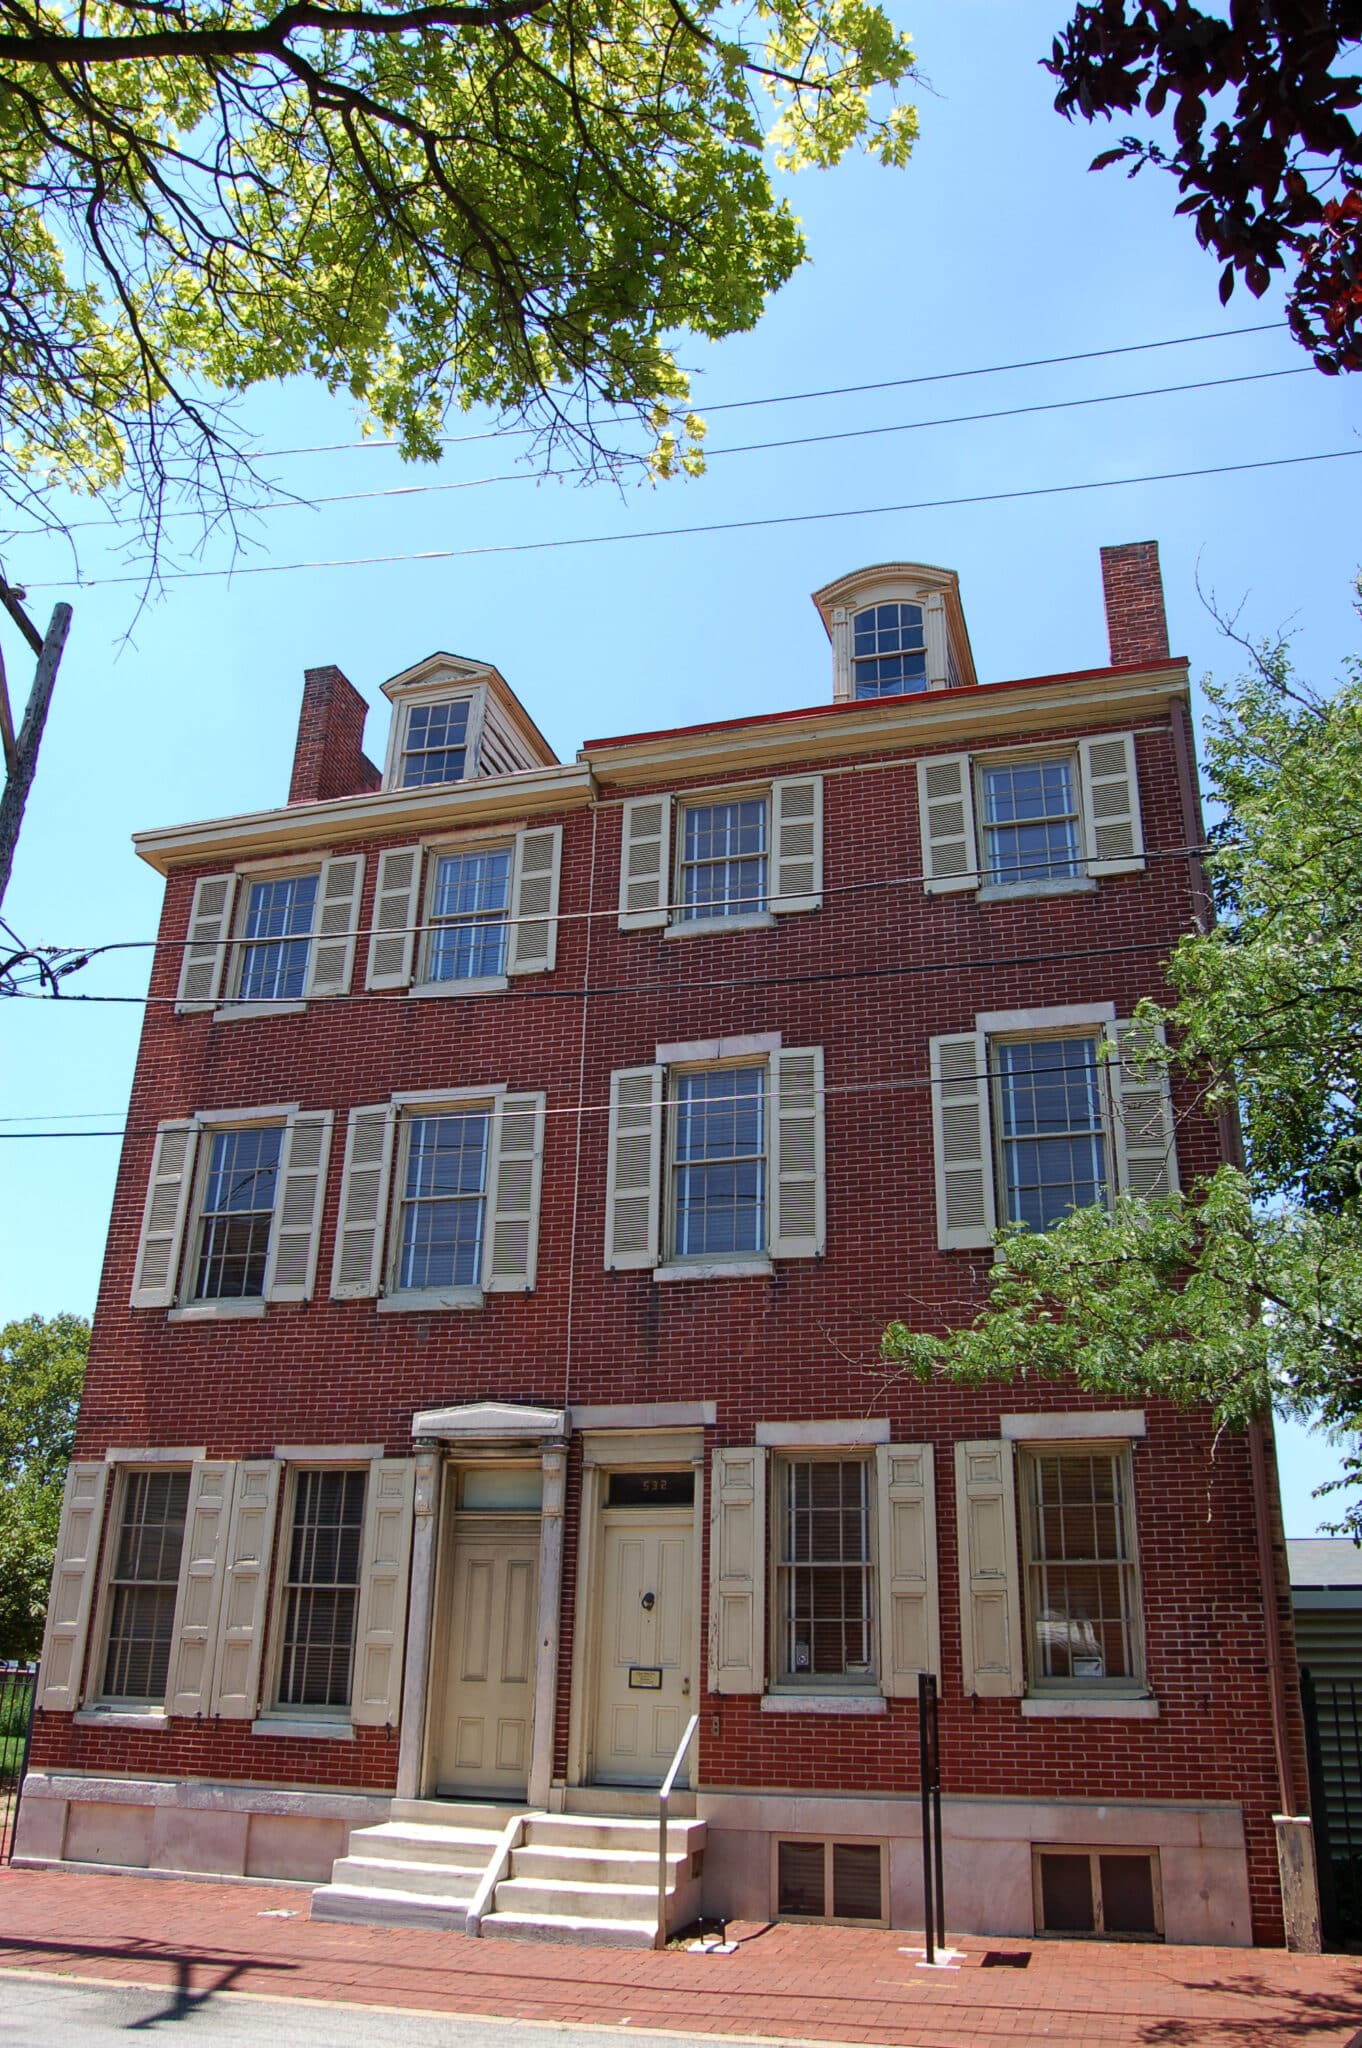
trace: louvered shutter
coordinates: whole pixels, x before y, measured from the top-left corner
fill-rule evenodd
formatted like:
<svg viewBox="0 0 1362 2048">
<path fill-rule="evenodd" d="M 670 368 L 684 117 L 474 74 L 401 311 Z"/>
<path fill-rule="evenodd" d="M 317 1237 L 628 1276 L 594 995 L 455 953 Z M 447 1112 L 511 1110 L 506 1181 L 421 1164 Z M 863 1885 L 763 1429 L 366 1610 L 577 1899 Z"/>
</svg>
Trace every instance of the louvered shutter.
<svg viewBox="0 0 1362 2048">
<path fill-rule="evenodd" d="M 537 1243 L 546 1107 L 546 1096 L 540 1092 L 500 1097 L 492 1118 L 491 1146 L 492 1170 L 489 1178 L 486 1243 L 484 1254 L 484 1286 L 489 1291 L 519 1292 L 534 1288 L 537 1260 Z"/>
<path fill-rule="evenodd" d="M 979 881 L 970 755 L 927 757 L 918 761 L 918 786 L 924 886 L 928 894 L 978 888 Z"/>
<path fill-rule="evenodd" d="M 135 1278 L 130 1300 L 133 1307 L 167 1307 L 174 1302 L 182 1237 L 192 1185 L 198 1127 L 193 1120 L 163 1122 L 158 1129 L 135 1264 Z"/>
<path fill-rule="evenodd" d="M 820 1257 L 825 1249 L 824 1086 L 822 1048 L 777 1051 L 771 1055 L 770 1114 L 772 1160 L 770 1250 L 774 1259 Z"/>
<path fill-rule="evenodd" d="M 318 891 L 318 915 L 310 955 L 306 992 L 308 998 L 333 996 L 346 993 L 350 988 L 355 954 L 365 862 L 362 855 L 349 855 L 327 859 L 321 867 Z"/>
<path fill-rule="evenodd" d="M 400 1717 L 401 1679 L 406 1622 L 406 1598 L 412 1536 L 415 1459 L 374 1460 L 369 1469 L 366 1504 L 351 1714 L 355 1724 L 396 1726 Z"/>
<path fill-rule="evenodd" d="M 822 777 L 778 779 L 772 786 L 771 877 L 770 909 L 775 913 L 802 912 L 822 907 Z"/>
<path fill-rule="evenodd" d="M 211 1009 L 216 1005 L 222 985 L 236 881 L 235 874 L 202 877 L 196 882 L 178 987 L 177 1010 Z"/>
<path fill-rule="evenodd" d="M 963 1691 L 984 1697 L 1019 1696 L 1023 1690 L 1019 1575 L 1012 1443 L 999 1440 L 956 1443 L 957 1508 L 962 1616 Z"/>
<path fill-rule="evenodd" d="M 259 1708 L 260 1672 L 271 1557 L 281 1467 L 273 1460 L 243 1461 L 238 1465 L 226 1551 L 224 1582 L 220 1608 L 219 1643 L 212 1703 L 213 1713 L 224 1718 L 253 1719 Z"/>
<path fill-rule="evenodd" d="M 1165 1045 L 1163 1027 L 1155 1027 L 1152 1033 L 1133 1021 L 1123 1021 L 1107 1028 L 1117 1052 L 1108 1065 L 1112 1095 L 1117 1177 L 1121 1192 L 1151 1198 L 1175 1194 L 1179 1187 L 1175 1126 L 1168 1069 L 1163 1063 L 1143 1065 L 1138 1056 L 1143 1047 Z"/>
<path fill-rule="evenodd" d="M 876 1448 L 881 1691 L 888 1697 L 916 1697 L 920 1672 L 940 1673 L 940 1656 L 933 1448 L 930 1444 L 890 1444 Z"/>
<path fill-rule="evenodd" d="M 991 1247 L 996 1224 L 986 1041 L 982 1032 L 935 1037 L 930 1046 L 939 1248 L 946 1250 Z"/>
<path fill-rule="evenodd" d="M 607 1269 L 635 1269 L 652 1267 L 658 1260 L 659 1230 L 663 1069 L 657 1065 L 612 1073 L 608 1145 L 605 1262 Z"/>
<path fill-rule="evenodd" d="M 618 925 L 622 929 L 666 926 L 668 921 L 670 889 L 670 831 L 671 799 L 666 795 L 627 800 L 623 808 L 621 870 Z"/>
<path fill-rule="evenodd" d="M 349 1116 L 330 1293 L 334 1299 L 376 1296 L 380 1291 L 382 1253 L 396 1114 L 391 1103 L 353 1108 Z"/>
<path fill-rule="evenodd" d="M 371 990 L 404 987 L 411 983 L 415 950 L 421 858 L 420 847 L 388 848 L 379 854 L 372 927 L 367 958 L 366 987 Z"/>
<path fill-rule="evenodd" d="M 83 1696 L 82 1675 L 109 1470 L 103 1462 L 75 1462 L 67 1470 L 38 1683 L 37 1704 L 46 1711 L 69 1712 L 78 1708 Z"/>
<path fill-rule="evenodd" d="M 308 1301 L 313 1293 L 332 1124 L 332 1111 L 299 1114 L 286 1126 L 265 1284 L 265 1298 L 276 1301 Z"/>
<path fill-rule="evenodd" d="M 236 1467 L 234 1463 L 200 1461 L 191 1467 L 178 1589 L 166 1685 L 166 1713 L 187 1718 L 211 1712 L 221 1598 Z"/>
<path fill-rule="evenodd" d="M 1084 840 L 1088 874 L 1097 877 L 1141 870 L 1145 867 L 1134 734 L 1086 738 L 1078 743 Z"/>
<path fill-rule="evenodd" d="M 708 1688 L 713 1693 L 758 1694 L 764 1690 L 765 1644 L 765 1451 L 755 1446 L 714 1451 L 711 1516 Z"/>
<path fill-rule="evenodd" d="M 562 838 L 561 825 L 517 833 L 514 850 L 511 901 L 512 920 L 507 951 L 507 971 L 510 976 L 551 971 L 556 963 L 557 926 Z"/>
</svg>

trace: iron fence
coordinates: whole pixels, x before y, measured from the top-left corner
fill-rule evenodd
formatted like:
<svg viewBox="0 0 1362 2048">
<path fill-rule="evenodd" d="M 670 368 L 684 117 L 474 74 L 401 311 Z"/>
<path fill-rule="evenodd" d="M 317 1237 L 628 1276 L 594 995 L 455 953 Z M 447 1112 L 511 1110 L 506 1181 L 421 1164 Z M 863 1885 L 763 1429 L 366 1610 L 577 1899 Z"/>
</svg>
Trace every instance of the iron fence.
<svg viewBox="0 0 1362 2048">
<path fill-rule="evenodd" d="M 1326 1941 L 1338 1946 L 1362 1940 L 1362 1681 L 1314 1676 L 1307 1668 L 1300 1673 L 1311 1790 L 1311 1807 L 1320 1889 L 1321 1914 Z"/>
<path fill-rule="evenodd" d="M 37 1669 L 36 1664 L 0 1662 L 0 1861 L 8 1861 L 12 1852 L 13 1837 L 27 1759 L 36 1691 Z"/>
</svg>

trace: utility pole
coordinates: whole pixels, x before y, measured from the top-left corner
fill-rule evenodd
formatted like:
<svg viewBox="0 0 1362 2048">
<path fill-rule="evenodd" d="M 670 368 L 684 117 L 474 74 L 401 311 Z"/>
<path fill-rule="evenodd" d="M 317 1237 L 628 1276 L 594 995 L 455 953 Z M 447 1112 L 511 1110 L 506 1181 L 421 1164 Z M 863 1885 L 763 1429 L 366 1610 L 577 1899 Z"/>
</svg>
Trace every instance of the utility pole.
<svg viewBox="0 0 1362 2048">
<path fill-rule="evenodd" d="M 21 728 L 15 737 L 2 649 L 0 653 L 0 748 L 4 749 L 5 783 L 0 798 L 0 904 L 7 889 L 24 811 L 37 766 L 39 750 L 57 672 L 72 617 L 70 604 L 57 603 L 45 636 L 39 632 L 23 607 L 24 590 L 9 586 L 0 567 L 0 605 L 13 621 L 36 659 L 36 669 Z"/>
</svg>

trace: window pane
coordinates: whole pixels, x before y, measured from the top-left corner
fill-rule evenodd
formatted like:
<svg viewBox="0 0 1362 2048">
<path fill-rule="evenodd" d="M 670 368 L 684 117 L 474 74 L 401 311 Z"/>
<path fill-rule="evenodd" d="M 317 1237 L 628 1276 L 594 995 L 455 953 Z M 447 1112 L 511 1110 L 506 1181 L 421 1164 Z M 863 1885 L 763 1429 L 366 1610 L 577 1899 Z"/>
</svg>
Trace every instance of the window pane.
<svg viewBox="0 0 1362 2048">
<path fill-rule="evenodd" d="M 440 858 L 432 900 L 427 979 L 434 982 L 504 974 L 510 885 L 511 855 L 509 848 Z"/>
<path fill-rule="evenodd" d="M 199 1252 L 194 1293 L 197 1300 L 263 1297 L 271 1225 L 275 1203 L 282 1128 L 276 1126 L 213 1133 L 201 1213 Z"/>
<path fill-rule="evenodd" d="M 881 1899 L 881 1853 L 878 1845 L 833 1843 L 832 1851 L 833 1915 L 841 1919 L 879 1920 L 882 1916 Z"/>
<path fill-rule="evenodd" d="M 488 1134 L 486 1111 L 415 1118 L 410 1125 L 402 1213 L 398 1287 L 405 1290 L 477 1285 L 480 1277 Z"/>
<path fill-rule="evenodd" d="M 1049 1932 L 1089 1933 L 1096 1930 L 1092 1894 L 1090 1858 L 1087 1854 L 1047 1854 L 1040 1857 L 1042 1920 L 1043 1930 Z"/>
<path fill-rule="evenodd" d="M 858 699 L 921 691 L 926 687 L 925 633 L 923 609 L 915 604 L 890 604 L 871 607 L 855 616 L 854 627 L 853 669 L 855 694 Z"/>
<path fill-rule="evenodd" d="M 409 714 L 403 762 L 402 786 L 422 786 L 464 779 L 467 764 L 466 749 L 469 702 L 464 699 L 452 703 L 413 707 Z"/>
<path fill-rule="evenodd" d="M 982 769 L 982 783 L 988 881 L 1005 884 L 1073 877 L 1081 874 L 1073 762 L 1068 757 L 1050 761 L 1006 764 Z"/>
<path fill-rule="evenodd" d="M 187 1507 L 188 1473 L 130 1472 L 125 1477 L 111 1591 L 109 1635 L 103 1683 L 103 1696 L 154 1702 L 164 1701 Z"/>
<path fill-rule="evenodd" d="M 788 1460 L 781 1466 L 780 1547 L 777 1580 L 782 1675 L 788 1678 L 870 1676 L 872 1666 L 868 1464 L 859 1460 Z"/>
<path fill-rule="evenodd" d="M 357 1471 L 299 1471 L 296 1481 L 285 1600 L 279 1696 L 282 1705 L 347 1706 L 350 1698 L 366 1475 Z"/>
<path fill-rule="evenodd" d="M 1147 1854 L 1104 1854 L 1099 1857 L 1103 1927 L 1109 1933 L 1154 1935 L 1158 1932 L 1155 1908 L 1152 1858 Z"/>
<path fill-rule="evenodd" d="M 822 1843 L 791 1841 L 779 1841 L 777 1847 L 777 1912 L 781 1915 L 820 1918 L 824 1916 L 824 1877 L 825 1849 Z"/>
<path fill-rule="evenodd" d="M 250 885 L 238 994 L 243 1001 L 299 1000 L 304 992 L 315 910 L 318 877 L 307 875 L 257 882 Z"/>
<path fill-rule="evenodd" d="M 1041 1232 L 1072 1210 L 1107 1199 L 1106 1139 L 1102 1116 L 1101 1087 L 1096 1041 L 1087 1037 L 1003 1044 L 996 1045 L 1005 1215 Z"/>
<path fill-rule="evenodd" d="M 1135 1568 L 1130 1548 L 1125 1464 L 1118 1452 L 1028 1454 L 1025 1465 L 1028 1499 L 1028 1593 L 1035 1678 L 1080 1684 L 1138 1677 Z"/>
<path fill-rule="evenodd" d="M 765 1249 L 765 1099 L 767 1067 L 678 1075 L 673 1107 L 675 1253 L 682 1257 L 757 1252 Z"/>
<path fill-rule="evenodd" d="M 767 874 L 767 800 L 756 800 L 685 807 L 683 814 L 680 918 L 695 919 L 759 912 L 766 908 Z"/>
</svg>

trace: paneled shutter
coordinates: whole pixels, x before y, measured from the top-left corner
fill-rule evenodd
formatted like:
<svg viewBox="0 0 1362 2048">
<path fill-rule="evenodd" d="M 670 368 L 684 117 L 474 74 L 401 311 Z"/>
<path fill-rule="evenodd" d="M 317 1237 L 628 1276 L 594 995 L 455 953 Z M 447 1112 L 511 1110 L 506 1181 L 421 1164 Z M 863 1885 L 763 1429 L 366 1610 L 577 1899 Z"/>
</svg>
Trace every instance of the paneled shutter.
<svg viewBox="0 0 1362 2048">
<path fill-rule="evenodd" d="M 380 1292 L 381 1266 L 396 1115 L 392 1103 L 353 1108 L 349 1116 L 331 1284 L 332 1298 L 356 1298 L 376 1295 Z"/>
<path fill-rule="evenodd" d="M 918 761 L 918 786 L 924 886 L 928 894 L 978 888 L 979 881 L 970 755 L 966 754 L 927 757 Z"/>
<path fill-rule="evenodd" d="M 765 1451 L 757 1446 L 714 1451 L 711 1517 L 708 1687 L 712 1693 L 760 1694 L 764 1688 L 765 1646 Z"/>
<path fill-rule="evenodd" d="M 350 989 L 356 944 L 365 863 L 362 854 L 330 858 L 322 864 L 318 892 L 318 919 L 313 939 L 305 994 L 310 998 L 341 995 Z"/>
<path fill-rule="evenodd" d="M 1112 875 L 1140 870 L 1145 866 L 1134 734 L 1084 738 L 1078 743 L 1084 839 L 1088 873 L 1092 876 Z"/>
<path fill-rule="evenodd" d="M 47 1711 L 68 1712 L 78 1708 L 83 1697 L 82 1674 L 109 1470 L 103 1462 L 76 1462 L 67 1469 L 38 1684 L 37 1705 Z"/>
<path fill-rule="evenodd" d="M 930 1444 L 890 1444 L 876 1448 L 881 1691 L 888 1697 L 916 1697 L 918 1676 L 923 1671 L 940 1673 L 940 1656 L 933 1448 Z"/>
<path fill-rule="evenodd" d="M 267 1299 L 277 1301 L 309 1301 L 313 1292 L 332 1125 L 332 1111 L 299 1114 L 286 1126 L 264 1292 Z"/>
<path fill-rule="evenodd" d="M 224 1718 L 253 1719 L 259 1708 L 260 1671 L 274 1529 L 281 1468 L 274 1460 L 242 1461 L 238 1466 L 226 1552 L 219 1624 L 219 1645 L 212 1704 L 213 1713 Z"/>
<path fill-rule="evenodd" d="M 1108 1068 L 1111 1081 L 1117 1176 L 1120 1192 L 1150 1198 L 1177 1193 L 1179 1185 L 1175 1129 L 1168 1068 L 1161 1063 L 1145 1065 L 1138 1059 L 1142 1048 L 1165 1045 L 1164 1031 L 1160 1025 L 1151 1032 L 1132 1021 L 1121 1021 L 1107 1028 L 1117 1050 Z"/>
<path fill-rule="evenodd" d="M 372 926 L 367 958 L 366 989 L 375 990 L 408 986 L 411 982 L 415 949 L 421 858 L 420 847 L 384 849 L 379 856 Z"/>
<path fill-rule="evenodd" d="M 509 935 L 507 969 L 509 976 L 551 971 L 555 965 L 561 857 L 562 827 L 556 825 L 518 833 L 515 840 L 511 897 L 512 922 Z"/>
<path fill-rule="evenodd" d="M 546 1106 L 544 1092 L 499 1097 L 492 1118 L 492 1163 L 487 1200 L 487 1227 L 484 1257 L 484 1286 L 489 1291 L 517 1292 L 532 1289 L 535 1281 Z"/>
<path fill-rule="evenodd" d="M 367 1725 L 396 1725 L 400 1717 L 401 1679 L 406 1622 L 406 1597 L 412 1537 L 415 1459 L 376 1460 L 369 1466 L 351 1713 L 353 1723 Z"/>
<path fill-rule="evenodd" d="M 986 1039 L 981 1032 L 935 1037 L 930 1045 L 939 1247 L 944 1250 L 991 1247 L 996 1224 Z"/>
<path fill-rule="evenodd" d="M 611 1270 L 650 1268 L 658 1262 L 659 1235 L 663 1068 L 659 1065 L 615 1071 L 611 1078 L 606 1208 L 605 1266 Z"/>
<path fill-rule="evenodd" d="M 221 1599 L 236 1468 L 234 1462 L 199 1462 L 191 1467 L 179 1582 L 166 1684 L 166 1713 L 187 1718 L 211 1713 Z"/>
<path fill-rule="evenodd" d="M 778 779 L 772 786 L 772 841 L 770 909 L 777 914 L 818 909 L 822 903 L 822 777 Z"/>
<path fill-rule="evenodd" d="M 782 1050 L 771 1054 L 771 1200 L 770 1250 L 774 1259 L 820 1257 L 825 1249 L 824 1083 L 822 1048 Z"/>
<path fill-rule="evenodd" d="M 963 1691 L 984 1696 L 1019 1696 L 1024 1689 L 1021 1646 L 1020 1593 L 1012 1443 L 1002 1440 L 958 1442 L 955 1449 L 962 1627 Z"/>
<path fill-rule="evenodd" d="M 193 1120 L 163 1122 L 158 1129 L 136 1258 L 134 1284 L 130 1299 L 133 1307 L 166 1307 L 174 1303 L 181 1243 L 192 1185 L 198 1126 Z"/>
<path fill-rule="evenodd" d="M 665 926 L 668 922 L 671 881 L 670 868 L 670 797 L 664 795 L 626 800 L 623 808 L 621 870 L 618 923 L 621 929 Z"/>
<path fill-rule="evenodd" d="M 230 923 L 236 883 L 235 874 L 202 877 L 196 882 L 178 987 L 177 1010 L 211 1009 L 217 1004 L 222 984 L 223 972 L 230 935 Z"/>
</svg>

